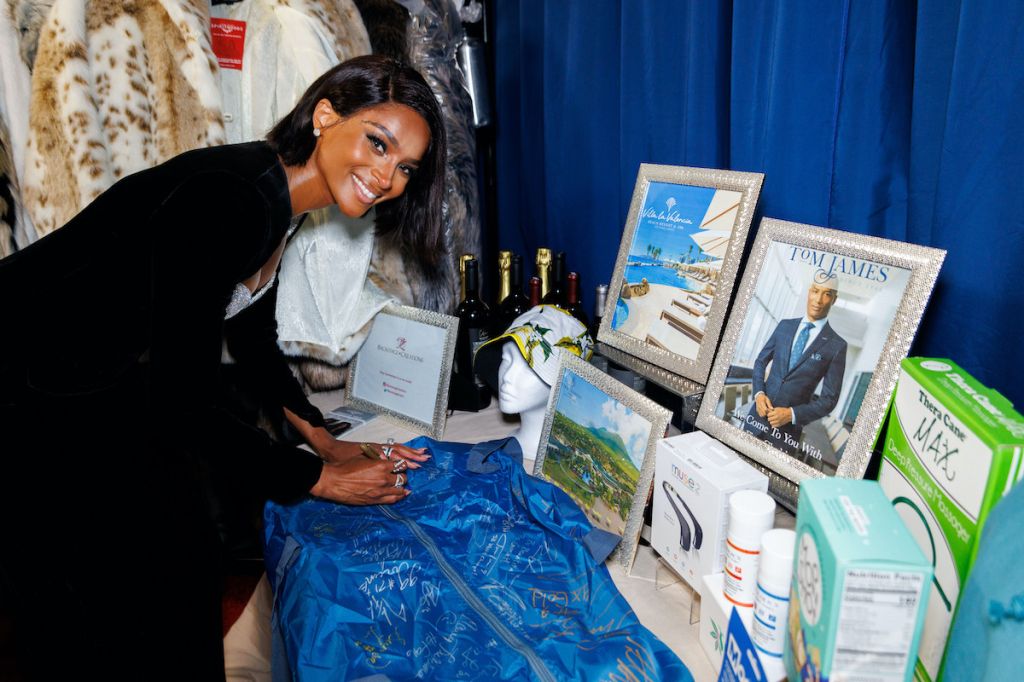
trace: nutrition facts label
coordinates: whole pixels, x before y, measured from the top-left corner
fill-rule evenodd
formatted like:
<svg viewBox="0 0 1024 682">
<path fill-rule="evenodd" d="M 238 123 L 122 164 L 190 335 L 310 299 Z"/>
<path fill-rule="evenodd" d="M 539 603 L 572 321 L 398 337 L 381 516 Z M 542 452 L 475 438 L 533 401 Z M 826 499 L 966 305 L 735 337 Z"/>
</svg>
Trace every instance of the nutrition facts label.
<svg viewBox="0 0 1024 682">
<path fill-rule="evenodd" d="M 908 655 L 912 641 L 925 577 L 922 573 L 916 573 L 876 570 L 850 570 L 845 573 L 832 669 L 832 678 L 848 680 L 903 680 L 907 666 L 913 664 Z"/>
</svg>

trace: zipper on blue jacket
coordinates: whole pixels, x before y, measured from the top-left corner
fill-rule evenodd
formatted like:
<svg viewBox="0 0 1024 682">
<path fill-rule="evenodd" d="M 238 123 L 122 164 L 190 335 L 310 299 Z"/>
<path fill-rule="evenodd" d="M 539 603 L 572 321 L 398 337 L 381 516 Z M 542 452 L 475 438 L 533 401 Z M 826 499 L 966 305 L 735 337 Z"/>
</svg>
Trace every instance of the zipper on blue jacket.
<svg viewBox="0 0 1024 682">
<path fill-rule="evenodd" d="M 537 654 L 499 619 L 493 614 L 454 568 L 446 560 L 435 543 L 419 526 L 416 522 L 403 516 L 384 506 L 377 505 L 378 509 L 388 517 L 405 524 L 430 554 L 467 604 L 490 625 L 493 630 L 513 649 L 524 657 L 537 677 L 544 682 L 558 682 Z"/>
</svg>

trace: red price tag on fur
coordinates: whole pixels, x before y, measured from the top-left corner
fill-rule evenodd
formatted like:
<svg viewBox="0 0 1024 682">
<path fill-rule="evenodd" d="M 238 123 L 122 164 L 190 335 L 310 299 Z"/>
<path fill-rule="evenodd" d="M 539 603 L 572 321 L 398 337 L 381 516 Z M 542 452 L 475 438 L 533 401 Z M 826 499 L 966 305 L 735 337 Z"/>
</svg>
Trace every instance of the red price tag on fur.
<svg viewBox="0 0 1024 682">
<path fill-rule="evenodd" d="M 221 68 L 241 70 L 243 62 L 244 42 L 246 27 L 246 22 L 221 18 L 211 18 L 211 31 L 212 47 Z"/>
</svg>

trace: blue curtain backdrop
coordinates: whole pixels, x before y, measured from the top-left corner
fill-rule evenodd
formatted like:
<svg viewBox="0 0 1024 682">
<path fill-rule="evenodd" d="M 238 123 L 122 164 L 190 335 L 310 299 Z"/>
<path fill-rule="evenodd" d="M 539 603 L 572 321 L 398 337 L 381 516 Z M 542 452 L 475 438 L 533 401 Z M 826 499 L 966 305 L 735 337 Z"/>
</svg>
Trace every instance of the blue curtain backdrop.
<svg viewBox="0 0 1024 682">
<path fill-rule="evenodd" d="M 529 255 L 540 245 L 568 252 L 570 269 L 581 272 L 587 306 L 592 306 L 593 286 L 610 278 L 640 162 L 760 171 L 766 175 L 759 206 L 762 215 L 945 248 L 949 253 L 911 354 L 949 357 L 1024 408 L 1024 296 L 1017 271 L 1024 249 L 1024 3 L 987 0 L 945 0 L 936 2 L 824 0 L 671 0 L 636 2 L 605 0 L 502 0 L 495 4 L 495 71 L 499 245 Z"/>
</svg>

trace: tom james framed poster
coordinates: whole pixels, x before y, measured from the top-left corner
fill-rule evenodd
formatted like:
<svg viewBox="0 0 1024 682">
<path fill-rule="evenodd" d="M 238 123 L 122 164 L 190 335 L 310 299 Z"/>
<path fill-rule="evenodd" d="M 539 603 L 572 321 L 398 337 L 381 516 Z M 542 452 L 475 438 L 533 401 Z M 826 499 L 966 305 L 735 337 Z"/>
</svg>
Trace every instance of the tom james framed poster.
<svg viewBox="0 0 1024 682">
<path fill-rule="evenodd" d="M 764 218 L 759 229 L 697 417 L 697 426 L 750 458 L 770 475 L 770 488 L 783 502 L 795 504 L 797 484 L 805 478 L 827 476 L 862 478 L 898 376 L 900 360 L 906 356 L 944 259 L 942 250 L 829 229 Z"/>
</svg>

